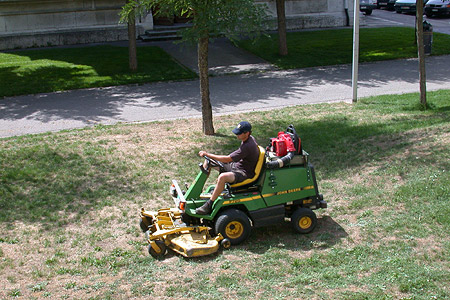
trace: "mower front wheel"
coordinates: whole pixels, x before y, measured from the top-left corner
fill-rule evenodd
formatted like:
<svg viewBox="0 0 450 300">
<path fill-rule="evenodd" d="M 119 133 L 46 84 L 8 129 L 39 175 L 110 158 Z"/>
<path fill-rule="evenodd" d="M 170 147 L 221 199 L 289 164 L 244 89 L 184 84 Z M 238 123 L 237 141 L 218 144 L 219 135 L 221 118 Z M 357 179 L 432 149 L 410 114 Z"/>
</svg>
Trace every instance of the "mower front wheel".
<svg viewBox="0 0 450 300">
<path fill-rule="evenodd" d="M 154 241 L 159 249 L 159 251 L 158 251 L 153 248 L 152 247 L 151 243 L 148 248 L 148 251 L 151 256 L 155 258 L 160 258 L 164 256 L 167 250 L 166 246 L 164 242 L 159 240 Z"/>
<path fill-rule="evenodd" d="M 216 234 L 220 233 L 225 238 L 229 240 L 232 245 L 236 245 L 241 243 L 248 238 L 251 232 L 251 224 L 249 219 L 247 215 L 243 212 L 237 209 L 228 209 L 219 215 L 215 223 L 215 230 Z"/>
<path fill-rule="evenodd" d="M 315 214 L 311 209 L 301 207 L 294 211 L 291 218 L 291 223 L 293 227 L 297 232 L 305 234 L 313 231 L 317 224 L 317 218 Z"/>
</svg>

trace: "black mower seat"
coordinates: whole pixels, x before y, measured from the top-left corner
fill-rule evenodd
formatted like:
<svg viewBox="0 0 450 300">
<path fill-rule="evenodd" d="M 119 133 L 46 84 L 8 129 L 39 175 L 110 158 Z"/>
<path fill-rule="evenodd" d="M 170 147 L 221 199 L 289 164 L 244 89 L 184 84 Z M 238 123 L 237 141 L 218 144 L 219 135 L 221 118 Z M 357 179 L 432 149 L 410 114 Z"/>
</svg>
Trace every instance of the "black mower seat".
<svg viewBox="0 0 450 300">
<path fill-rule="evenodd" d="M 258 147 L 260 152 L 257 164 L 255 168 L 255 175 L 251 178 L 249 178 L 241 182 L 231 185 L 231 188 L 235 188 L 243 186 L 248 185 L 254 182 L 258 179 L 262 169 L 265 159 L 265 151 L 263 147 L 259 146 Z"/>
</svg>

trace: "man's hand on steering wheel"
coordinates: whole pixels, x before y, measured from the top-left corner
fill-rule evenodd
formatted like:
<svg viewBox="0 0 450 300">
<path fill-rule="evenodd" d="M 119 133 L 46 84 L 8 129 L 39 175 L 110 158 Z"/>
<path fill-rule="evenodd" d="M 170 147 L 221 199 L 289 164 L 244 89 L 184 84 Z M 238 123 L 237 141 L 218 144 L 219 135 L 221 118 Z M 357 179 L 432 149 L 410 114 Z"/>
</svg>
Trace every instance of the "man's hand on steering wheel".
<svg viewBox="0 0 450 300">
<path fill-rule="evenodd" d="M 207 162 L 208 166 L 208 170 L 211 167 L 219 167 L 222 171 L 224 168 L 224 167 L 223 163 L 214 159 L 210 157 L 206 151 L 200 151 L 199 154 L 199 156 L 204 157 Z"/>
<path fill-rule="evenodd" d="M 213 159 L 208 156 L 205 155 L 203 156 L 208 163 L 209 167 L 219 167 L 219 168 L 223 169 L 224 167 L 223 163 L 219 161 Z"/>
</svg>

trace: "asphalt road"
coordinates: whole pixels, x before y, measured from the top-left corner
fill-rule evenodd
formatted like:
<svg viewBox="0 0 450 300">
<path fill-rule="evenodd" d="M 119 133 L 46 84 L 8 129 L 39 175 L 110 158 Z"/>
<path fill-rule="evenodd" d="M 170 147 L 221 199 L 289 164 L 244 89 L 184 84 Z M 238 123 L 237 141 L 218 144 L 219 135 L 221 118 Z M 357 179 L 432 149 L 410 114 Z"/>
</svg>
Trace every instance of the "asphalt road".
<svg viewBox="0 0 450 300">
<path fill-rule="evenodd" d="M 361 22 L 362 26 L 378 27 L 391 26 L 400 26 L 415 27 L 415 15 L 409 14 L 399 14 L 394 11 L 390 11 L 383 9 L 375 9 L 370 16 L 368 16 L 361 14 Z M 435 32 L 450 34 L 450 16 L 440 17 L 435 17 L 429 18 L 424 15 L 424 20 L 432 24 L 434 33 Z"/>
</svg>

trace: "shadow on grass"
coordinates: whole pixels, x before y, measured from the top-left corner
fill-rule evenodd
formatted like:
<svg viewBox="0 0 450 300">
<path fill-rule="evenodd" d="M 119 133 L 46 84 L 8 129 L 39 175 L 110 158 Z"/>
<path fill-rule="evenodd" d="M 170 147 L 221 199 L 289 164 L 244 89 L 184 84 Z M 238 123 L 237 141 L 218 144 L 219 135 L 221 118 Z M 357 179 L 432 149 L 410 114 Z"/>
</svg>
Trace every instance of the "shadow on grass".
<svg viewBox="0 0 450 300">
<path fill-rule="evenodd" d="M 312 122 L 305 120 L 292 120 L 295 127 L 302 141 L 303 149 L 310 154 L 310 160 L 314 165 L 321 178 L 333 178 L 341 171 L 346 169 L 351 170 L 374 161 L 382 161 L 393 155 L 404 153 L 405 149 L 415 144 L 417 137 L 413 134 L 405 134 L 406 131 L 447 124 L 450 120 L 448 114 L 441 111 L 448 106 L 443 106 L 433 112 L 405 115 L 399 115 L 394 118 L 390 118 L 384 122 L 371 121 L 366 123 L 357 122 L 343 114 L 330 114 L 324 119 Z M 277 120 L 266 118 L 266 120 L 257 122 L 254 126 L 260 135 L 259 141 L 268 140 L 276 135 L 277 130 L 285 130 L 287 124 L 285 119 Z M 447 166 L 444 161 L 436 161 L 435 165 Z"/>
<path fill-rule="evenodd" d="M 130 72 L 128 64 L 128 47 L 97 46 L 63 49 L 52 49 L 21 51 L 16 51 L 8 54 L 24 59 L 18 59 L 15 68 L 0 68 L 0 96 L 12 96 L 77 89 L 92 87 L 100 87 L 152 82 L 156 81 L 192 79 L 196 77 L 195 73 L 180 65 L 161 49 L 157 47 L 138 47 L 138 54 L 139 67 L 137 72 Z"/>
<path fill-rule="evenodd" d="M 1 152 L 0 166 L 2 166 L 0 182 L 0 222 L 12 222 L 20 220 L 27 222 L 36 222 L 49 225 L 61 225 L 74 220 L 93 209 L 99 208 L 114 203 L 113 198 L 119 195 L 129 193 L 134 189 L 130 178 L 124 179 L 127 167 L 119 162 L 113 162 L 103 158 L 101 147 L 92 147 L 83 149 L 82 153 L 74 152 L 68 149 L 64 150 L 56 147 L 45 145 L 39 145 L 12 150 L 5 150 Z"/>
<path fill-rule="evenodd" d="M 0 73 L 0 96 L 12 96 L 20 94 L 30 94 L 46 92 L 50 92 L 80 88 L 86 88 L 95 85 L 102 86 L 100 78 L 97 82 L 90 79 L 93 72 L 88 66 L 74 66 L 67 65 L 63 66 L 42 66 L 28 71 L 25 75 L 18 71 L 20 67 L 1 68 Z"/>
</svg>

